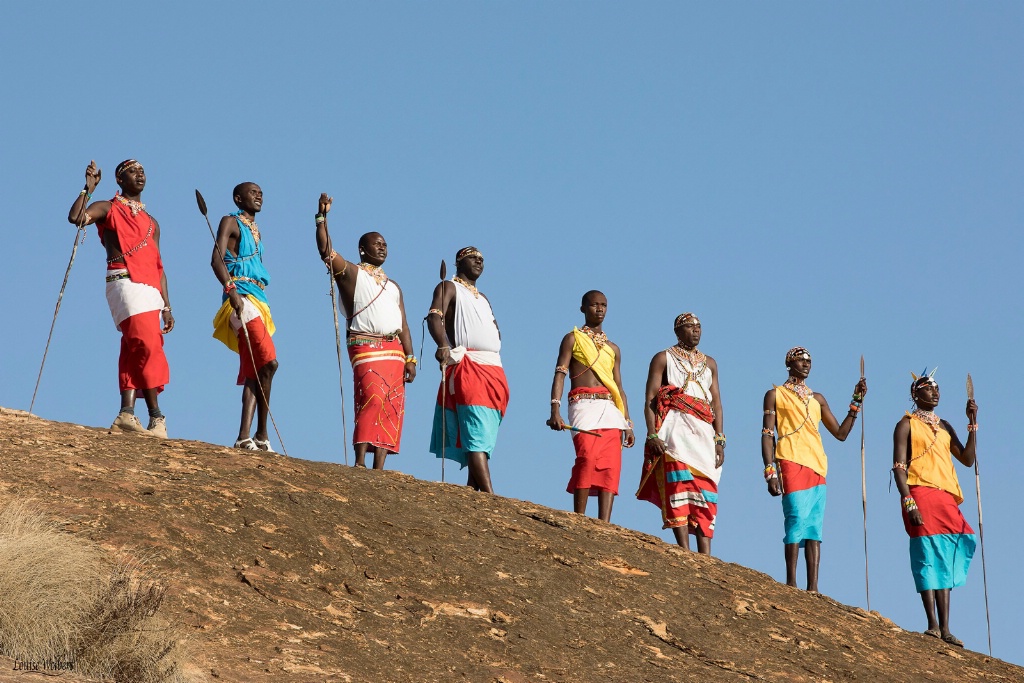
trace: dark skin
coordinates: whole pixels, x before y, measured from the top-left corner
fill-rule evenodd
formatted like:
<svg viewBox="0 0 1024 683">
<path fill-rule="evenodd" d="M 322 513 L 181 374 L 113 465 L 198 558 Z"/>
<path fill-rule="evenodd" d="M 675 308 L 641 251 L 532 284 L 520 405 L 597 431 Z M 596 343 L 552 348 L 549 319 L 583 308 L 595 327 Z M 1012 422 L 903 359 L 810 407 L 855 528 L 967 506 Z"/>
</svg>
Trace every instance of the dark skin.
<svg viewBox="0 0 1024 683">
<path fill-rule="evenodd" d="M 330 264 L 342 303 L 347 311 L 354 311 L 354 298 L 358 268 L 357 263 L 348 261 L 336 254 Z M 386 241 L 378 232 L 365 234 L 359 244 L 359 253 L 361 261 L 374 266 L 383 266 L 388 254 Z M 332 249 L 326 218 L 333 203 L 333 198 L 322 192 L 318 205 L 318 213 L 326 217 L 316 228 L 316 243 L 322 261 L 328 263 Z M 398 289 L 402 320 L 402 327 L 399 336 L 406 358 L 414 355 L 412 340 L 407 320 L 402 292 L 397 283 L 391 280 L 392 284 Z M 366 467 L 365 459 L 371 445 L 367 443 L 359 443 L 354 445 L 355 467 Z M 373 451 L 373 469 L 383 470 L 388 453 L 387 448 L 375 447 Z M 404 370 L 404 383 L 412 383 L 416 376 L 416 363 L 406 362 Z"/>
<path fill-rule="evenodd" d="M 602 387 L 602 383 L 593 371 L 571 356 L 574 345 L 574 333 L 570 332 L 563 337 L 560 346 L 556 366 L 568 366 L 572 389 Z M 580 308 L 585 317 L 585 325 L 600 334 L 607 310 L 607 299 L 601 292 L 593 292 L 588 294 Z M 619 388 L 625 411 L 624 417 L 629 421 L 628 404 L 620 375 L 621 355 L 620 348 L 609 340 L 608 344 L 615 353 L 615 360 L 613 368 L 613 380 Z M 598 490 L 598 518 L 606 522 L 610 521 L 614 497 L 613 491 Z M 591 488 L 579 488 L 574 491 L 574 512 L 585 516 Z M 565 430 L 566 424 L 561 419 L 559 403 L 551 403 L 551 416 L 545 423 L 555 431 Z M 555 371 L 552 385 L 551 399 L 560 399 L 564 390 L 565 375 Z M 632 429 L 622 431 L 623 444 L 627 447 L 633 447 L 635 440 Z"/>
<path fill-rule="evenodd" d="M 648 435 L 656 434 L 656 415 L 654 409 L 656 397 L 661 387 L 668 384 L 667 373 L 667 360 L 664 352 L 660 352 L 651 359 L 646 387 L 644 412 Z M 724 415 L 719 390 L 717 362 L 711 357 L 706 355 L 708 368 L 712 371 L 712 381 L 710 387 L 710 395 L 714 416 L 712 424 L 716 434 L 724 433 Z M 674 330 L 677 337 L 677 344 L 686 351 L 691 352 L 695 350 L 700 341 L 702 330 L 700 322 L 692 319 L 688 319 Z M 656 436 L 648 440 L 649 452 L 645 451 L 645 458 L 655 458 L 665 454 L 667 447 L 663 440 Z M 699 528 L 693 528 L 697 543 L 697 549 L 699 553 L 711 555 L 711 539 L 705 536 Z M 672 530 L 678 545 L 689 550 L 689 535 L 687 527 L 676 527 Z M 716 459 L 714 465 L 719 469 L 725 461 L 725 444 L 715 444 Z"/>
<path fill-rule="evenodd" d="M 950 588 L 921 591 L 922 604 L 926 613 L 928 631 L 938 631 L 942 639 L 956 640 L 949 629 Z M 908 457 L 911 451 L 911 436 L 910 417 L 905 416 L 897 423 L 893 437 L 893 463 L 902 467 L 893 469 L 894 477 L 901 498 L 911 495 L 906 468 L 909 464 Z M 940 420 L 940 427 L 950 435 L 950 453 L 966 467 L 973 467 L 976 459 L 976 432 L 969 430 L 966 444 L 961 443 L 952 425 L 945 420 Z M 940 394 L 938 385 L 926 384 L 918 387 L 913 397 L 917 408 L 932 412 L 939 403 Z M 967 400 L 966 413 L 969 424 L 977 424 L 978 405 L 972 400 Z M 920 526 L 924 523 L 920 511 L 916 509 L 907 514 L 913 526 Z"/>
<path fill-rule="evenodd" d="M 454 325 L 456 292 L 454 283 L 446 281 L 436 285 L 430 308 L 444 311 L 444 326 L 438 314 L 427 315 L 427 330 L 438 347 L 434 357 L 443 368 L 452 363 L 450 351 L 454 337 Z M 466 452 L 469 472 L 467 486 L 479 491 L 490 493 L 494 493 L 489 470 L 488 454 L 484 452 Z M 475 254 L 466 257 L 456 263 L 457 276 L 474 286 L 484 270 L 484 260 L 481 255 Z"/>
<path fill-rule="evenodd" d="M 105 200 L 89 204 L 86 196 L 80 194 L 71 207 L 68 216 L 69 223 L 84 226 L 104 220 L 111 209 L 111 202 Z M 141 202 L 141 195 L 146 183 L 145 171 L 141 165 L 136 165 L 123 173 L 117 180 L 122 195 L 127 199 Z M 123 250 L 118 238 L 113 231 L 106 230 L 101 233 L 101 241 L 106 252 L 106 258 L 108 262 L 122 259 Z M 165 308 L 162 312 L 163 333 L 167 335 L 174 327 L 174 319 L 171 313 L 166 274 L 161 277 L 161 292 Z M 101 180 L 101 170 L 91 160 L 85 172 L 85 190 L 89 195 L 93 195 Z M 158 399 L 158 389 L 139 390 L 151 411 L 159 410 Z M 120 392 L 121 404 L 122 409 L 133 407 L 138 394 L 134 388 Z M 159 252 L 160 246 L 160 225 L 152 216 L 154 226 L 152 239 Z M 136 245 L 128 245 L 129 250 Z"/>
<path fill-rule="evenodd" d="M 278 360 L 272 360 L 257 370 L 258 380 L 248 378 L 243 386 L 241 415 L 238 440 L 248 439 L 254 414 L 257 418 L 257 428 L 254 438 L 263 441 L 269 440 L 267 422 L 273 378 L 279 366 Z M 240 229 L 236 217 L 228 215 L 220 220 L 215 247 L 211 259 L 211 266 L 215 275 L 223 287 L 230 283 L 230 275 L 223 260 L 223 255 L 239 256 Z M 263 195 L 261 188 L 256 183 L 245 183 L 232 198 L 245 219 L 254 223 L 256 214 L 262 209 Z M 228 299 L 237 316 L 241 316 L 243 298 L 234 288 L 228 294 Z"/>
<path fill-rule="evenodd" d="M 776 426 L 776 388 L 765 393 L 764 402 L 763 428 L 773 430 L 773 435 L 763 434 L 761 442 L 763 464 L 767 467 L 774 463 L 775 443 L 774 430 Z M 855 423 L 857 414 L 851 409 L 840 424 L 831 411 L 824 396 L 815 391 L 813 395 L 821 407 L 821 424 L 839 441 L 845 441 Z M 806 540 L 804 550 L 807 576 L 807 591 L 818 592 L 818 577 L 820 562 L 820 541 Z M 797 587 L 797 567 L 799 556 L 799 542 L 784 545 L 787 574 L 787 585 Z M 797 358 L 787 363 L 790 378 L 799 383 L 804 382 L 810 373 L 812 363 L 809 358 Z M 774 477 L 767 482 L 769 493 L 773 496 L 780 496 L 784 492 L 780 478 Z M 867 389 L 866 378 L 861 378 L 855 386 L 854 393 L 866 397 Z"/>
</svg>

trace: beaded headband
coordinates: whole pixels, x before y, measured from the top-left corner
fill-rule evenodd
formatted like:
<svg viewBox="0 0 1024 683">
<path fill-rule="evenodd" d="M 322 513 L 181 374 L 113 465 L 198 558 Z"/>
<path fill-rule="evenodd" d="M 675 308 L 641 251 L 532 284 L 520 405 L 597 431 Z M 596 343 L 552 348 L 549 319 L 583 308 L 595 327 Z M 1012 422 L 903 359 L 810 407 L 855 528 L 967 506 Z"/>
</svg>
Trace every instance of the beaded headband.
<svg viewBox="0 0 1024 683">
<path fill-rule="evenodd" d="M 918 375 L 912 372 L 910 373 L 914 379 L 911 385 L 910 392 L 911 398 L 914 398 L 917 390 L 924 386 L 933 386 L 938 387 L 938 384 L 933 377 L 938 368 L 933 368 L 931 372 L 928 372 L 926 367 L 922 374 Z"/>
<path fill-rule="evenodd" d="M 691 312 L 684 312 L 675 318 L 673 329 L 677 329 L 687 322 L 692 321 L 697 324 L 701 323 L 700 322 L 699 318 Z"/>
<path fill-rule="evenodd" d="M 456 263 L 467 257 L 475 255 L 479 256 L 483 256 L 481 252 L 477 248 L 473 246 L 467 246 L 457 252 L 455 259 Z"/>
<path fill-rule="evenodd" d="M 794 347 L 787 352 L 786 357 L 786 362 L 787 366 L 792 360 L 801 359 L 811 360 L 811 356 L 807 350 L 803 347 Z"/>
<path fill-rule="evenodd" d="M 115 179 L 119 179 L 126 172 L 136 166 L 141 166 L 140 162 L 134 159 L 127 159 L 118 165 L 115 170 Z"/>
</svg>

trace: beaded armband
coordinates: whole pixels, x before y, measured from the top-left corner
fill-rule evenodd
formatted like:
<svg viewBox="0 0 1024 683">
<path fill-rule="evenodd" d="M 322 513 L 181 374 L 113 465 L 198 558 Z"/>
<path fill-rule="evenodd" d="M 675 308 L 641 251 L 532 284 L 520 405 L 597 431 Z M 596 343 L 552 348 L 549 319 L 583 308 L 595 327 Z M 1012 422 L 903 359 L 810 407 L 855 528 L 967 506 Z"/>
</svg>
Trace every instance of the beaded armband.
<svg viewBox="0 0 1024 683">
<path fill-rule="evenodd" d="M 443 317 L 443 312 L 439 309 L 433 308 L 428 311 L 428 318 L 430 314 L 435 314 L 439 316 L 439 317 Z"/>
<path fill-rule="evenodd" d="M 907 465 L 904 463 L 899 462 L 895 462 L 893 465 L 892 469 L 893 471 L 897 470 L 901 470 L 905 472 L 907 471 Z"/>
<path fill-rule="evenodd" d="M 764 468 L 764 477 L 766 481 L 770 481 L 770 480 L 778 477 L 777 469 L 774 463 L 769 465 Z"/>
<path fill-rule="evenodd" d="M 774 434 L 773 430 L 769 428 L 763 428 L 761 431 L 762 436 L 773 436 Z"/>
<path fill-rule="evenodd" d="M 776 411 L 774 410 L 765 410 L 762 412 L 766 415 L 772 415 L 776 414 Z"/>
<path fill-rule="evenodd" d="M 568 373 L 568 367 L 564 366 L 556 366 L 554 371 L 557 373 L 562 373 L 560 374 L 567 375 Z"/>
</svg>

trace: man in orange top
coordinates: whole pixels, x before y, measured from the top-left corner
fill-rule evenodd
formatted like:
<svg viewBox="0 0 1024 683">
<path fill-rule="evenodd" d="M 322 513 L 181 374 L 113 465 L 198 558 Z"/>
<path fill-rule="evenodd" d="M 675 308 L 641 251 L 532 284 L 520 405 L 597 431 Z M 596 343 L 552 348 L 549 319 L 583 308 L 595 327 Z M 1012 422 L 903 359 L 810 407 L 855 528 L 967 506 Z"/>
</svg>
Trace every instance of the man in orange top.
<svg viewBox="0 0 1024 683">
<path fill-rule="evenodd" d="M 141 202 L 141 195 L 146 183 L 145 171 L 140 163 L 129 158 L 116 167 L 115 179 L 121 190 L 112 199 L 88 204 L 101 178 L 101 171 L 92 160 L 86 170 L 85 186 L 69 210 L 68 221 L 76 225 L 96 224 L 100 240 L 106 251 L 106 295 L 115 326 L 122 334 L 118 376 L 122 407 L 111 428 L 132 433 L 142 433 L 167 438 L 166 421 L 159 407 L 157 397 L 169 380 L 169 368 L 163 348 L 163 336 L 173 329 L 174 323 L 160 251 L 160 226 Z M 138 391 L 147 403 L 150 420 L 144 429 L 133 411 Z"/>
<path fill-rule="evenodd" d="M 867 390 L 866 380 L 862 377 L 856 385 L 848 413 L 840 424 L 831 411 L 823 395 L 813 391 L 804 383 L 811 370 L 811 356 L 806 349 L 797 346 L 787 353 L 786 360 L 789 376 L 785 383 L 770 390 L 765 395 L 763 405 L 762 456 L 769 493 L 773 496 L 783 495 L 782 505 L 785 516 L 785 555 L 788 585 L 796 587 L 797 562 L 800 548 L 805 548 L 807 591 L 817 592 L 822 532 L 826 495 L 827 458 L 824 452 L 819 427 L 821 423 L 838 441 L 845 441 L 854 424 Z M 778 442 L 773 436 L 778 431 Z"/>
</svg>

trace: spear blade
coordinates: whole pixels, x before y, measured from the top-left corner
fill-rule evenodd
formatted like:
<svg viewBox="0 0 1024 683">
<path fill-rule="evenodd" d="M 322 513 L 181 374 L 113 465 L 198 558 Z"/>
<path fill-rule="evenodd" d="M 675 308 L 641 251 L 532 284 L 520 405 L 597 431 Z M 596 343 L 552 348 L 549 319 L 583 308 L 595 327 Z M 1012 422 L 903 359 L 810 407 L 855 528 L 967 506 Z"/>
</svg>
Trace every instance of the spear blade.
<svg viewBox="0 0 1024 683">
<path fill-rule="evenodd" d="M 861 355 L 860 360 L 860 375 L 861 379 L 865 379 L 865 364 L 864 357 L 865 356 Z"/>
<path fill-rule="evenodd" d="M 446 262 L 442 258 L 440 266 L 440 280 L 444 281 L 446 279 L 447 271 Z"/>
<path fill-rule="evenodd" d="M 205 200 L 198 189 L 195 190 L 196 198 L 199 209 L 204 217 L 208 216 L 207 207 Z"/>
<path fill-rule="evenodd" d="M 974 400 L 974 384 L 970 373 L 967 373 L 966 386 L 967 396 L 969 400 Z"/>
</svg>

